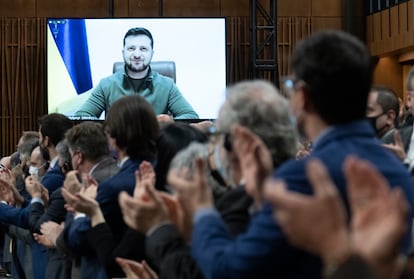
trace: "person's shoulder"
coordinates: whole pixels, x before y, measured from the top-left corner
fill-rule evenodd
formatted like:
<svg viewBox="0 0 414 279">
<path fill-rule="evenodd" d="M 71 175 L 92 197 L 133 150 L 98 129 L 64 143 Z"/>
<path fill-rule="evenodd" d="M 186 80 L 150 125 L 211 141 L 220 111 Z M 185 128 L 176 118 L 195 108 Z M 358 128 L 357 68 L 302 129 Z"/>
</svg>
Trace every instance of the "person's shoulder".
<svg viewBox="0 0 414 279">
<path fill-rule="evenodd" d="M 306 161 L 308 160 L 308 157 L 300 159 L 295 159 L 293 158 L 281 164 L 274 172 L 274 177 L 279 178 L 281 178 L 290 177 L 291 175 L 296 176 L 300 174 L 304 174 Z"/>
<path fill-rule="evenodd" d="M 125 75 L 124 71 L 120 71 L 113 73 L 114 74 L 102 78 L 99 83 L 100 83 L 101 86 L 103 86 L 107 85 L 112 84 L 115 82 L 120 82 L 124 79 L 123 78 Z"/>
<path fill-rule="evenodd" d="M 163 85 L 167 85 L 171 86 L 175 84 L 174 80 L 171 78 L 167 76 L 163 75 L 156 71 L 152 71 L 151 73 L 153 82 L 157 84 Z"/>
</svg>

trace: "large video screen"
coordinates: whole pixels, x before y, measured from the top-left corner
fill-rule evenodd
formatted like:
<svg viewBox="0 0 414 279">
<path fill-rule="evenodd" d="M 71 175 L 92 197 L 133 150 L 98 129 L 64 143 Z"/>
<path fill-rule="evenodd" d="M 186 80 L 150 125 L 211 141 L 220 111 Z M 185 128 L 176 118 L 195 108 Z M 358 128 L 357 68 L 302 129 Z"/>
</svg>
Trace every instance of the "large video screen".
<svg viewBox="0 0 414 279">
<path fill-rule="evenodd" d="M 113 65 L 117 62 L 123 62 L 122 52 L 124 35 L 132 27 L 144 27 L 152 33 L 154 44 L 153 48 L 154 52 L 152 61 L 174 61 L 176 69 L 176 84 L 186 100 L 190 103 L 201 119 L 216 119 L 219 107 L 225 99 L 226 76 L 225 35 L 225 18 L 156 18 L 122 19 L 118 18 L 98 19 L 77 19 L 49 18 L 47 22 L 47 79 L 48 113 L 57 112 L 62 113 L 73 119 L 80 119 L 74 115 L 87 99 L 92 89 L 104 78 L 113 74 Z M 104 119 L 104 113 L 99 118 Z"/>
</svg>

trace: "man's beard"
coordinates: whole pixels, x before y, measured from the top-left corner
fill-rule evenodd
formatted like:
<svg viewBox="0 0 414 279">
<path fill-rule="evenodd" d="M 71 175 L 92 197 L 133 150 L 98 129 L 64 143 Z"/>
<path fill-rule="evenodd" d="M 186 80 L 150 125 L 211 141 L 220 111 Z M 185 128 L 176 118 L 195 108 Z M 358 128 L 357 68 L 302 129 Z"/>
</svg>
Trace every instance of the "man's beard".
<svg viewBox="0 0 414 279">
<path fill-rule="evenodd" d="M 49 161 L 50 159 L 50 155 L 48 149 L 41 146 L 40 147 L 39 145 L 41 154 L 45 161 Z"/>
<path fill-rule="evenodd" d="M 131 71 L 131 72 L 138 73 L 143 72 L 147 70 L 149 66 L 149 64 L 144 64 L 144 63 L 138 66 L 135 66 L 131 63 L 126 63 L 126 65 L 127 69 Z"/>
</svg>

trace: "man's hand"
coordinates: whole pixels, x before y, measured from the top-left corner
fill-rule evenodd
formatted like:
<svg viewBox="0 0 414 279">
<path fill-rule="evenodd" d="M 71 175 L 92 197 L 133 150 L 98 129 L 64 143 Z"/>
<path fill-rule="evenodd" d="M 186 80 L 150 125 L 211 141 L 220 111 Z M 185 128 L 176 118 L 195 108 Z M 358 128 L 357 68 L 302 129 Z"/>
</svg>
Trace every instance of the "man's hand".
<svg viewBox="0 0 414 279">
<path fill-rule="evenodd" d="M 0 170 L 0 180 L 4 181 L 6 183 L 11 186 L 16 186 L 16 178 L 13 174 L 12 171 L 7 168 L 3 168 L 1 169 Z"/>
<path fill-rule="evenodd" d="M 54 248 L 55 246 L 55 244 L 53 243 L 47 238 L 43 235 L 41 234 L 33 233 L 33 238 L 40 244 L 48 248 Z"/>
<path fill-rule="evenodd" d="M 394 143 L 387 144 L 383 144 L 383 146 L 387 149 L 391 151 L 402 161 L 404 161 L 407 156 L 407 155 L 405 152 L 404 147 L 400 134 L 398 130 L 397 129 L 394 133 Z"/>
<path fill-rule="evenodd" d="M 29 193 L 32 198 L 41 198 L 42 194 L 42 188 L 39 181 L 31 176 L 28 176 L 25 180 L 26 191 Z"/>
<path fill-rule="evenodd" d="M 145 261 L 142 261 L 142 263 L 139 263 L 135 261 L 121 258 L 117 257 L 116 260 L 126 275 L 128 279 L 158 279 L 158 275 L 151 269 Z"/>
<path fill-rule="evenodd" d="M 62 232 L 64 228 L 64 223 L 59 224 L 55 222 L 51 221 L 47 221 L 47 222 L 42 223 L 40 229 L 41 234 L 39 238 L 42 242 L 37 241 L 45 246 L 44 242 L 45 243 L 50 243 L 52 246 L 50 247 L 55 247 L 56 245 L 56 240 L 58 237 Z M 35 239 L 37 240 L 36 237 L 35 235 Z"/>
<path fill-rule="evenodd" d="M 354 157 L 348 157 L 344 164 L 345 175 L 348 183 L 348 194 L 352 213 L 351 228 L 352 243 L 355 251 L 368 261 L 383 278 L 392 278 L 392 275 L 397 273 L 401 267 L 399 259 L 402 239 L 408 228 L 408 205 L 400 188 L 390 189 L 389 185 L 385 178 L 369 162 L 358 159 Z"/>
<path fill-rule="evenodd" d="M 64 183 L 64 187 L 69 193 L 74 194 L 80 191 L 82 184 L 80 180 L 80 176 L 79 172 L 74 170 L 67 173 L 65 179 Z"/>
<path fill-rule="evenodd" d="M 308 195 L 287 191 L 284 183 L 281 181 L 268 180 L 266 184 L 266 197 L 274 205 L 274 215 L 276 220 L 281 226 L 290 241 L 295 245 L 315 254 L 321 255 L 325 262 L 329 264 L 342 262 L 349 256 L 351 248 L 349 241 L 345 210 L 340 197 L 336 188 L 329 176 L 326 169 L 320 161 L 316 160 L 311 160 L 306 167 L 308 177 L 314 191 L 314 195 Z"/>
<path fill-rule="evenodd" d="M 75 211 L 79 212 L 84 213 L 90 217 L 91 217 L 97 214 L 100 209 L 98 202 L 95 199 L 88 196 L 83 192 L 87 191 L 88 190 L 83 190 L 79 193 L 71 194 L 66 188 L 62 188 L 62 195 L 66 202 L 66 207 L 68 211 Z M 96 188 L 96 186 L 91 186 L 87 188 L 92 188 L 90 187 Z"/>
<path fill-rule="evenodd" d="M 159 123 L 163 123 L 167 124 L 170 123 L 174 123 L 174 119 L 169 115 L 167 114 L 161 114 L 157 115 L 158 124 Z"/>
<path fill-rule="evenodd" d="M 122 210 L 125 223 L 130 227 L 141 232 L 146 233 L 151 229 L 166 221 L 169 221 L 168 210 L 159 192 L 155 191 L 155 174 L 153 168 L 149 162 L 144 161 L 140 166 L 140 169 L 135 172 L 136 184 L 133 197 L 129 196 L 126 192 L 121 192 L 119 196 L 119 203 Z"/>
<path fill-rule="evenodd" d="M 185 213 L 190 219 L 198 209 L 209 208 L 213 207 L 213 201 L 211 188 L 208 184 L 207 174 L 208 170 L 206 165 L 201 158 L 196 158 L 194 173 L 190 175 L 188 168 L 184 168 L 180 170 L 173 169 L 168 172 L 168 182 L 176 191 L 180 203 Z"/>
<path fill-rule="evenodd" d="M 263 202 L 263 185 L 265 180 L 271 173 L 273 169 L 273 165 L 271 155 L 268 149 L 261 139 L 247 128 L 241 126 L 237 124 L 235 124 L 232 130 L 232 149 L 235 154 L 240 165 L 242 176 L 244 179 L 246 191 L 253 199 L 257 206 L 261 206 Z"/>
</svg>

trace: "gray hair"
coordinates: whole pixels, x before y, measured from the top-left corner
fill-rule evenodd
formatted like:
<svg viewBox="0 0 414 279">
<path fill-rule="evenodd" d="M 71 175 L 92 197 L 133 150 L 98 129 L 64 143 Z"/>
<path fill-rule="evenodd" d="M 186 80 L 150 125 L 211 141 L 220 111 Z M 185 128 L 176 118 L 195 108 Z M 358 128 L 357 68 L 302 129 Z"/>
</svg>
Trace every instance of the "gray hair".
<svg viewBox="0 0 414 279">
<path fill-rule="evenodd" d="M 70 156 L 68 141 L 65 139 L 63 139 L 57 144 L 56 149 L 58 156 L 63 163 L 69 163 L 71 166 L 71 154 Z"/>
<path fill-rule="evenodd" d="M 208 161 L 209 159 L 209 149 L 208 144 L 205 144 L 196 142 L 192 142 L 190 145 L 176 154 L 170 164 L 170 170 L 175 169 L 179 170 L 185 167 L 189 169 L 189 175 L 192 176 L 195 170 L 195 158 L 201 158 L 208 173 L 208 184 L 211 188 L 213 193 L 214 199 L 216 202 L 228 189 L 225 187 L 220 185 L 213 177 L 210 172 Z"/>
<path fill-rule="evenodd" d="M 296 128 L 292 125 L 290 110 L 288 102 L 277 90 L 270 82 L 259 80 L 255 81 L 246 81 L 238 83 L 228 88 L 225 102 L 221 108 L 216 123 L 217 130 L 225 133 L 229 133 L 233 125 L 237 123 L 248 128 L 259 137 L 269 148 L 275 168 L 288 159 L 293 158 L 297 150 L 298 142 L 298 138 Z"/>
</svg>

